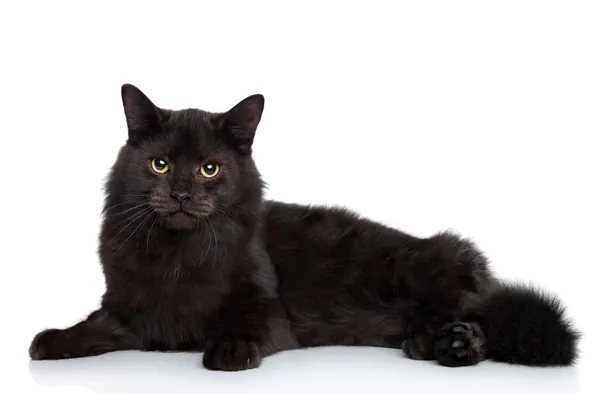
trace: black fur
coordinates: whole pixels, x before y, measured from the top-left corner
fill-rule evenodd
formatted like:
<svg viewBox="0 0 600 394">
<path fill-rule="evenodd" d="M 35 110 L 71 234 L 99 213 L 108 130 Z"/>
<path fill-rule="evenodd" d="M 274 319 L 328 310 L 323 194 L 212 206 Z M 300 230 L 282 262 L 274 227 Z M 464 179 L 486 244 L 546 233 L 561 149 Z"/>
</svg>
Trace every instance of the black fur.
<svg viewBox="0 0 600 394">
<path fill-rule="evenodd" d="M 223 115 L 194 110 L 171 111 L 158 108 L 137 88 L 124 84 L 122 93 L 129 135 L 109 176 L 99 251 L 107 284 L 100 309 L 79 324 L 63 330 L 45 330 L 35 337 L 30 348 L 31 359 L 54 359 L 89 356 L 122 349 L 204 351 L 203 363 L 209 369 L 238 370 L 258 367 L 263 357 L 282 350 L 322 345 L 359 345 L 401 348 L 413 359 L 437 359 L 446 366 L 473 365 L 487 358 L 530 365 L 571 365 L 576 359 L 578 334 L 564 317 L 563 309 L 555 298 L 530 288 L 500 283 L 491 273 L 486 259 L 473 243 L 452 233 L 442 233 L 422 240 L 338 208 L 309 207 L 262 200 L 263 185 L 251 155 L 254 136 L 265 103 L 261 95 L 250 96 Z M 219 165 L 220 171 L 212 178 L 199 171 L 206 164 Z M 154 157 L 170 164 L 162 175 L 151 167 Z"/>
</svg>

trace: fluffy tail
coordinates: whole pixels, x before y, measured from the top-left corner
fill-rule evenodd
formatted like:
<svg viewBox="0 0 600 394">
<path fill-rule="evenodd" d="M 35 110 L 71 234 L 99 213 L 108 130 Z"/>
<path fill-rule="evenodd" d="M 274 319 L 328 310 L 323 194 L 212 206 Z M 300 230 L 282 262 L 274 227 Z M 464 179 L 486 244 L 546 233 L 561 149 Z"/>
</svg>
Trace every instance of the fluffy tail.
<svg viewBox="0 0 600 394">
<path fill-rule="evenodd" d="M 580 334 L 566 317 L 564 308 L 556 297 L 530 286 L 519 284 L 503 284 L 486 299 L 478 312 L 482 328 L 486 336 L 487 354 L 490 359 L 503 362 L 537 366 L 570 365 L 574 364 L 578 358 L 577 344 Z"/>
</svg>

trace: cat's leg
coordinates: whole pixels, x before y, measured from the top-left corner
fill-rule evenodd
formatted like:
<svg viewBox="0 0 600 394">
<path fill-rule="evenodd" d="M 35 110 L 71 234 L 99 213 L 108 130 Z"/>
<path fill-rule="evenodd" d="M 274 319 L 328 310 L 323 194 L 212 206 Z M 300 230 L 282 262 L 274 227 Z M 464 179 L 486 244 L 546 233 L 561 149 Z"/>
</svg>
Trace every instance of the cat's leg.
<svg viewBox="0 0 600 394">
<path fill-rule="evenodd" d="M 434 313 L 424 313 L 422 309 L 418 316 L 412 318 L 406 329 L 406 333 L 407 339 L 402 343 L 402 348 L 407 357 L 417 360 L 432 360 L 436 359 L 435 350 L 436 341 L 441 328 L 447 322 L 453 320 L 452 316 L 447 313 L 440 312 Z"/>
<path fill-rule="evenodd" d="M 142 341 L 107 311 L 101 309 L 92 313 L 83 321 L 67 329 L 51 329 L 45 330 L 36 335 L 31 344 L 29 351 L 30 356 L 33 360 L 73 358 L 91 356 L 117 350 L 134 349 L 142 349 Z"/>
<path fill-rule="evenodd" d="M 220 320 L 216 330 L 208 340 L 203 358 L 203 364 L 206 368 L 215 370 L 236 371 L 255 368 L 259 366 L 263 357 L 282 350 L 298 347 L 297 343 L 291 332 L 284 310 L 279 300 L 272 298 L 266 298 L 240 293 L 225 306 L 220 314 Z"/>
<path fill-rule="evenodd" d="M 413 286 L 413 293 L 418 294 L 419 289 L 424 289 L 425 304 L 431 310 L 424 315 L 433 317 L 432 322 L 442 323 L 432 326 L 435 330 L 433 336 L 428 336 L 427 350 L 433 349 L 434 356 L 445 366 L 459 366 L 474 365 L 484 360 L 487 353 L 485 336 L 477 317 L 466 311 L 479 310 L 481 299 L 493 281 L 487 266 L 487 259 L 472 242 L 450 233 L 441 233 L 423 242 L 425 246 L 420 253 L 418 268 L 413 274 L 420 286 Z M 418 311 L 423 313 L 420 307 Z"/>
<path fill-rule="evenodd" d="M 435 341 L 435 356 L 443 365 L 451 367 L 466 366 L 474 365 L 486 359 L 487 349 L 485 336 L 479 324 L 475 322 L 462 322 L 458 321 L 446 325 L 441 328 Z"/>
<path fill-rule="evenodd" d="M 427 333 L 422 333 L 411 336 L 403 342 L 402 348 L 407 357 L 416 360 L 431 360 L 435 359 L 434 342 L 435 339 L 434 336 Z"/>
</svg>

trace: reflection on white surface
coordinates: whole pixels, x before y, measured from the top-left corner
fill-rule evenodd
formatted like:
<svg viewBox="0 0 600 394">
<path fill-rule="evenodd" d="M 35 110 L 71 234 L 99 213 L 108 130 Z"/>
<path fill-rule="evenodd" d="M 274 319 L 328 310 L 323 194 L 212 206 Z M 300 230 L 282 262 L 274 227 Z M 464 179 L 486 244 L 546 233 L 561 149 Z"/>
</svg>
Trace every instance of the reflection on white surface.
<svg viewBox="0 0 600 394">
<path fill-rule="evenodd" d="M 36 361 L 29 364 L 30 374 L 40 390 L 70 386 L 100 394 L 137 393 L 242 393 L 281 393 L 284 389 L 286 393 L 356 392 L 366 393 L 399 392 L 414 389 L 421 393 L 454 392 L 482 389 L 487 393 L 575 393 L 579 391 L 577 368 L 531 368 L 486 362 L 475 367 L 461 368 L 446 368 L 430 362 L 408 360 L 400 351 L 390 349 L 329 347 L 286 352 L 266 358 L 259 369 L 233 373 L 209 371 L 201 367 L 201 354 L 171 353 L 118 352 L 89 358 L 54 361 Z"/>
</svg>

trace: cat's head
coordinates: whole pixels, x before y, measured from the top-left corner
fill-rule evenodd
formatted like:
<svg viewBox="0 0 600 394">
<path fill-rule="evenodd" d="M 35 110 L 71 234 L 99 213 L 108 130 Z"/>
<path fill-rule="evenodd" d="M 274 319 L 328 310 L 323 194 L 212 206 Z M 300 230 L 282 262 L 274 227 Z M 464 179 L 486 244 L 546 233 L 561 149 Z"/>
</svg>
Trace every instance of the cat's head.
<svg viewBox="0 0 600 394">
<path fill-rule="evenodd" d="M 122 208 L 151 213 L 161 218 L 161 225 L 173 229 L 194 229 L 202 219 L 218 213 L 226 214 L 232 207 L 243 204 L 245 200 L 260 199 L 262 191 L 260 178 L 251 156 L 251 149 L 256 129 L 261 118 L 264 105 L 263 95 L 254 95 L 246 98 L 225 113 L 210 113 L 196 109 L 188 109 L 177 111 L 162 109 L 154 105 L 147 96 L 134 86 L 127 84 L 122 86 L 122 97 L 128 130 L 128 139 L 113 167 L 107 186 L 108 190 L 106 211 L 110 214 L 111 205 L 121 204 Z"/>
</svg>

